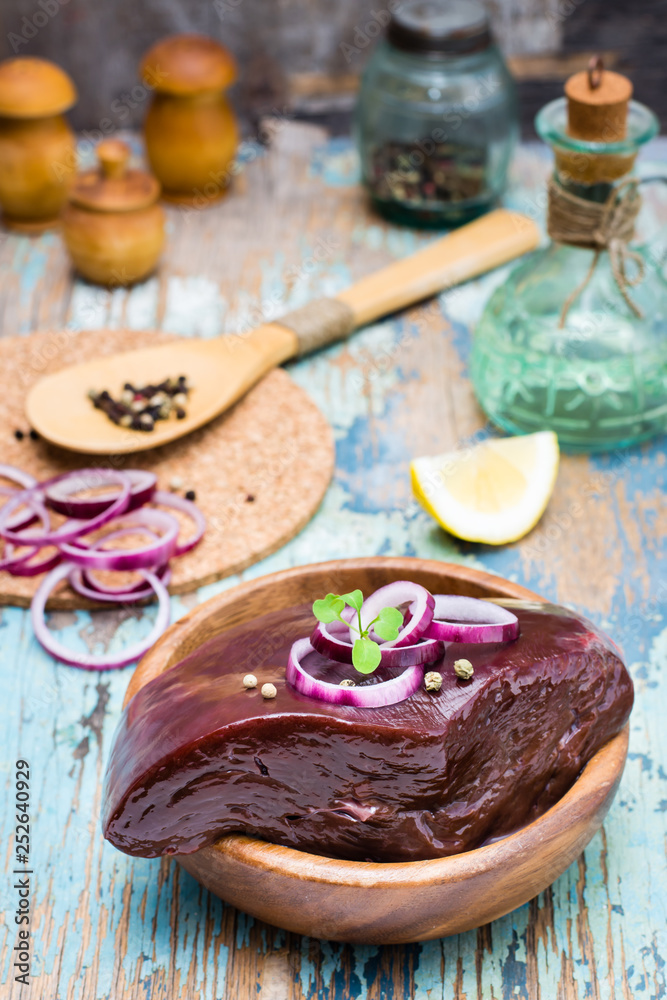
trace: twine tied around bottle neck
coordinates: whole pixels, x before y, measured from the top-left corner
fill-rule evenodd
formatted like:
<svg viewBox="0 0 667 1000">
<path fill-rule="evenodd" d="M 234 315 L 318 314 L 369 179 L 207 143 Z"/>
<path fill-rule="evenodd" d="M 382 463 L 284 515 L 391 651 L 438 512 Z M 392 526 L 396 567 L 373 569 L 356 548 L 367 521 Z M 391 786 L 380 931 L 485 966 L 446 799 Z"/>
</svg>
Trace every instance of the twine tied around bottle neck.
<svg viewBox="0 0 667 1000">
<path fill-rule="evenodd" d="M 639 253 L 628 248 L 628 244 L 634 235 L 635 222 L 641 207 L 641 197 L 638 190 L 639 181 L 633 177 L 612 188 L 606 202 L 598 203 L 577 196 L 566 190 L 552 176 L 548 183 L 548 207 L 547 228 L 551 239 L 556 242 L 595 250 L 589 270 L 584 279 L 564 301 L 558 326 L 563 329 L 570 308 L 590 282 L 602 252 L 608 251 L 613 275 L 618 289 L 631 311 L 639 318 L 643 318 L 643 312 L 630 296 L 628 289 L 637 285 L 643 280 L 645 271 L 643 259 Z M 633 276 L 627 274 L 627 262 L 631 259 L 637 267 Z"/>
</svg>

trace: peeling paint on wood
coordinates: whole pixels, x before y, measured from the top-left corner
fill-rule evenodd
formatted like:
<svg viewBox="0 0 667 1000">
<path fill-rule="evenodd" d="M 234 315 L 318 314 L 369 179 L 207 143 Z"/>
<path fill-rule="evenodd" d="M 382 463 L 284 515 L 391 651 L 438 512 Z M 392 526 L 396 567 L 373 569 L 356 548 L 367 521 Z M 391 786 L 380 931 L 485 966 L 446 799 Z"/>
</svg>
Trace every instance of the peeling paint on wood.
<svg viewBox="0 0 667 1000">
<path fill-rule="evenodd" d="M 0 610 L 0 655 L 4 711 L 1 720 L 3 857 L 8 870 L 13 854 L 13 761 L 23 756 L 32 768 L 34 866 L 33 981 L 30 990 L 17 988 L 11 970 L 16 897 L 6 876 L 0 889 L 4 921 L 0 927 L 0 993 L 9 999 L 85 1000 L 555 1000 L 664 998 L 667 945 L 667 743 L 665 679 L 667 664 L 667 526 L 665 441 L 606 457 L 566 457 L 545 519 L 529 537 L 501 550 L 458 542 L 444 534 L 411 500 L 407 484 L 407 462 L 416 454 L 450 448 L 486 431 L 466 376 L 471 324 L 504 270 L 443 294 L 437 301 L 366 329 L 345 344 L 290 366 L 292 376 L 312 394 L 333 425 L 337 443 L 337 473 L 320 512 L 296 539 L 245 574 L 245 578 L 320 559 L 376 553 L 408 554 L 466 562 L 520 581 L 547 596 L 576 606 L 610 631 L 624 646 L 637 688 L 630 756 L 621 788 L 604 827 L 577 863 L 540 897 L 487 927 L 445 940 L 403 947 L 354 947 L 297 937 L 260 924 L 213 898 L 175 864 L 127 858 L 102 841 L 98 820 L 104 763 L 130 670 L 95 676 L 53 663 L 33 639 L 26 612 L 12 608 Z M 263 312 L 274 315 L 315 295 L 334 292 L 351 279 L 426 242 L 430 236 L 388 227 L 371 217 L 357 188 L 350 145 L 303 126 L 287 126 L 279 136 L 278 161 L 252 155 L 242 184 L 273 186 L 275 210 L 261 233 L 245 233 L 232 198 L 208 212 L 188 216 L 171 210 L 171 248 L 160 277 L 132 290 L 109 293 L 70 280 L 57 237 L 5 238 L 0 246 L 0 316 L 5 334 L 47 326 L 163 325 L 187 335 L 211 335 Z M 509 204 L 533 210 L 548 162 L 536 149 L 523 148 L 517 161 Z M 91 616 L 61 612 L 50 619 L 63 641 L 87 648 Z M 152 609 L 104 629 L 104 643 L 132 641 L 149 628 Z M 306 157 L 322 197 L 306 202 L 289 178 Z M 235 582 L 228 579 L 173 602 L 173 617 Z M 313 259 L 316 240 L 329 236 L 331 251 L 323 262 Z M 649 158 L 667 157 L 667 143 L 649 149 Z M 656 195 L 655 211 L 665 217 L 665 195 Z"/>
</svg>

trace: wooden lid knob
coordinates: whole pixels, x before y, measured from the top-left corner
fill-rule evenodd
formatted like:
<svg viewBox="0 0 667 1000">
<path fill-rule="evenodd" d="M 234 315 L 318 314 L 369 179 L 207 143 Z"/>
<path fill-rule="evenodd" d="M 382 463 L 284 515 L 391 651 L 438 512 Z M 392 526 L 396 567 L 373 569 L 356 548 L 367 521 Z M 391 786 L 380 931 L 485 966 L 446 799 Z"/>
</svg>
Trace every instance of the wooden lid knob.
<svg viewBox="0 0 667 1000">
<path fill-rule="evenodd" d="M 105 139 L 97 145 L 98 168 L 79 173 L 69 194 L 70 201 L 80 207 L 103 212 L 124 212 L 145 208 L 157 201 L 160 193 L 160 185 L 156 178 L 143 170 L 128 167 L 131 150 L 127 144 L 117 139 Z"/>
<path fill-rule="evenodd" d="M 99 143 L 97 150 L 97 155 L 103 174 L 105 178 L 121 178 L 125 173 L 130 154 L 130 149 L 128 145 L 120 140 L 112 139 L 108 139 Z"/>
<path fill-rule="evenodd" d="M 565 92 L 568 102 L 568 132 L 572 137 L 587 141 L 608 143 L 620 141 L 625 137 L 628 105 L 633 90 L 631 82 L 625 76 L 605 69 L 601 57 L 591 59 L 588 69 L 573 75 L 565 83 Z"/>
</svg>

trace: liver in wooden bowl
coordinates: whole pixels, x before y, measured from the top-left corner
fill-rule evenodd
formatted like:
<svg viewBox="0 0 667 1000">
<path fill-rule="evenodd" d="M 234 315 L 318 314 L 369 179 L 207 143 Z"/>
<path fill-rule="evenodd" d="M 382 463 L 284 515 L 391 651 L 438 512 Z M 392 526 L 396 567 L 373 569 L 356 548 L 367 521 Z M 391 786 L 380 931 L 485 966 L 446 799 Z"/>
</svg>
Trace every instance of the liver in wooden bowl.
<svg viewBox="0 0 667 1000">
<path fill-rule="evenodd" d="M 281 673 L 290 645 L 308 627 L 307 605 L 328 592 L 371 591 L 394 580 L 409 579 L 433 592 L 536 601 L 537 596 L 506 580 L 463 567 L 411 559 L 373 558 L 307 566 L 253 581 L 207 602 L 174 625 L 140 664 L 130 684 L 107 775 L 104 834 L 121 849 L 140 856 L 171 855 L 213 892 L 263 920 L 312 936 L 379 943 L 412 941 L 459 932 L 500 916 L 539 893 L 575 859 L 602 822 L 621 775 L 627 748 L 627 720 L 632 701 L 632 684 L 613 644 L 577 615 L 535 603 L 517 608 L 523 632 L 515 644 L 455 648 L 476 662 L 475 683 L 459 684 L 449 665 L 440 694 L 415 693 L 407 702 L 382 709 L 341 708 L 303 697 L 286 684 Z M 257 691 L 245 692 L 240 679 L 247 669 L 278 687 L 278 698 L 266 703 Z M 261 616 L 272 627 L 258 639 L 250 626 Z"/>
</svg>

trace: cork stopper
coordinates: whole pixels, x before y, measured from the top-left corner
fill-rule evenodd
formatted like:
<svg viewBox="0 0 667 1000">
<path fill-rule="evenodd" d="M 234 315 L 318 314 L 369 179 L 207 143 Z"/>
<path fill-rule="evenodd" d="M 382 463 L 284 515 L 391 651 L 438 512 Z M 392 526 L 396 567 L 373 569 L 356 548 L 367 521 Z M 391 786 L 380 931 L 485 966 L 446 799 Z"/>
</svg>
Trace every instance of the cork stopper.
<svg viewBox="0 0 667 1000">
<path fill-rule="evenodd" d="M 625 138 L 628 106 L 633 91 L 632 84 L 625 76 L 605 69 L 601 57 L 594 57 L 586 70 L 575 74 L 566 81 L 565 89 L 568 105 L 568 132 L 571 137 L 586 141 L 610 143 L 620 141 Z"/>
</svg>

